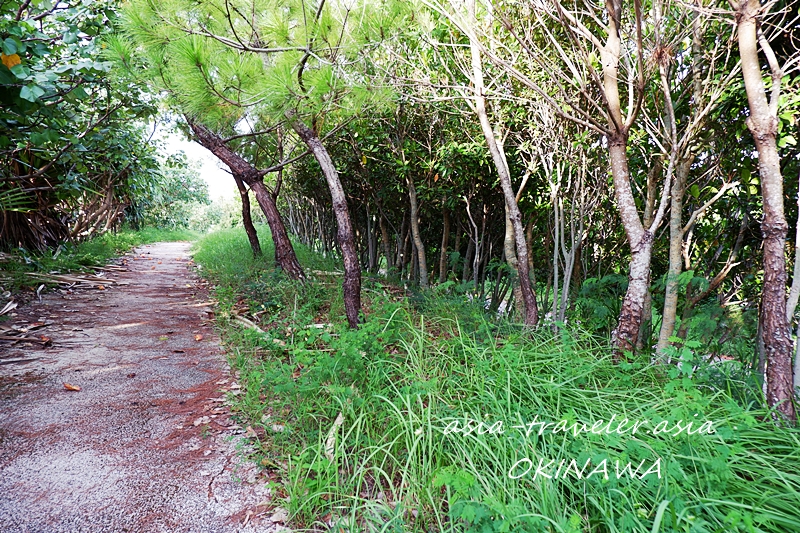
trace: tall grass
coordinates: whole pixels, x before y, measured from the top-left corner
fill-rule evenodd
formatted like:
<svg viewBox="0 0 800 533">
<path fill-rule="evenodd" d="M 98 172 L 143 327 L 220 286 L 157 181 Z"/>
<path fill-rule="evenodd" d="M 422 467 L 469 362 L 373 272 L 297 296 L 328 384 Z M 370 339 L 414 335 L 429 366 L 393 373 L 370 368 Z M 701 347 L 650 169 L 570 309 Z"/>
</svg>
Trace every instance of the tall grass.
<svg viewBox="0 0 800 533">
<path fill-rule="evenodd" d="M 311 530 L 411 532 L 767 532 L 800 531 L 800 431 L 776 427 L 768 411 L 756 403 L 743 404 L 739 398 L 758 397 L 723 367 L 659 369 L 642 363 L 612 364 L 607 342 L 580 331 L 530 333 L 485 315 L 481 308 L 444 294 L 419 301 L 416 307 L 380 281 L 366 279 L 364 296 L 368 319 L 357 332 L 344 329 L 341 308 L 327 303 L 340 298 L 338 284 L 318 280 L 298 285 L 273 272 L 266 263 L 251 264 L 241 250 L 243 238 L 225 234 L 202 239 L 196 258 L 217 283 L 219 292 L 232 306 L 244 300 L 265 333 L 243 329 L 223 320 L 234 363 L 240 368 L 243 393 L 235 398 L 237 408 L 257 430 L 261 461 L 277 481 L 276 492 L 283 495 L 296 527 Z M 552 423 L 539 434 L 537 422 Z M 642 422 L 634 436 L 631 429 L 634 420 Z M 631 421 L 615 432 L 624 417 Z M 632 470 L 616 474 L 630 462 Z M 238 268 L 226 263 L 241 258 Z"/>
</svg>

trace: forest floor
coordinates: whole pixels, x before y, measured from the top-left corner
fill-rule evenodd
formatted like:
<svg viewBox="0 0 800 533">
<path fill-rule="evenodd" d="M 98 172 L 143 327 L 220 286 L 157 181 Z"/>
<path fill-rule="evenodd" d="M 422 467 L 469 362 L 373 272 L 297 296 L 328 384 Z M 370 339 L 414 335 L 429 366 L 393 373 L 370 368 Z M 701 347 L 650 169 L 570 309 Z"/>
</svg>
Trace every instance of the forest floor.
<svg viewBox="0 0 800 533">
<path fill-rule="evenodd" d="M 39 343 L 0 343 L 0 531 L 41 533 L 76 532 L 109 533 L 126 532 L 215 533 L 284 531 L 285 512 L 271 504 L 269 491 L 254 465 L 245 460 L 245 430 L 233 421 L 224 397 L 239 390 L 213 329 L 212 308 L 202 281 L 193 273 L 188 243 L 159 243 L 137 249 L 116 261 L 119 266 L 105 274 L 111 281 L 83 288 L 63 288 L 19 308 L 3 326 L 34 327 Z"/>
</svg>

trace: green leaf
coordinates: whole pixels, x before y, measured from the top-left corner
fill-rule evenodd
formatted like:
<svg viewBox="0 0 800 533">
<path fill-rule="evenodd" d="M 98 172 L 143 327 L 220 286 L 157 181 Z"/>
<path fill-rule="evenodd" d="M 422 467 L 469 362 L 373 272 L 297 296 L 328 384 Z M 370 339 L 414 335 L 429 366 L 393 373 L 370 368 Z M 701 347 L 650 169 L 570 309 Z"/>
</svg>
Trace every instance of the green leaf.
<svg viewBox="0 0 800 533">
<path fill-rule="evenodd" d="M 30 142 L 36 146 L 40 146 L 44 144 L 45 143 L 47 139 L 46 139 L 45 135 L 38 133 L 32 133 L 30 136 Z"/>
<path fill-rule="evenodd" d="M 9 55 L 16 54 L 18 51 L 17 41 L 10 37 L 5 39 L 2 43 L 2 50 L 5 55 Z"/>
<path fill-rule="evenodd" d="M 32 102 L 36 102 L 36 97 L 33 93 L 31 86 L 23 86 L 20 92 L 20 98 Z"/>
<path fill-rule="evenodd" d="M 699 198 L 700 192 L 699 188 L 697 184 L 695 184 L 690 187 L 689 191 L 690 195 L 696 199 Z"/>
<path fill-rule="evenodd" d="M 47 141 L 52 142 L 56 142 L 59 140 L 60 136 L 58 132 L 54 130 L 50 129 L 43 131 L 43 134 Z"/>
<path fill-rule="evenodd" d="M 67 31 L 63 35 L 63 42 L 66 44 L 72 44 L 76 43 L 78 39 L 77 37 L 78 29 L 73 26 Z"/>
<path fill-rule="evenodd" d="M 10 69 L 13 74 L 19 79 L 26 79 L 30 74 L 30 70 L 24 65 L 20 64 L 15 66 Z"/>
<path fill-rule="evenodd" d="M 76 98 L 80 99 L 84 99 L 88 97 L 88 95 L 82 86 L 77 86 L 70 94 Z"/>
</svg>

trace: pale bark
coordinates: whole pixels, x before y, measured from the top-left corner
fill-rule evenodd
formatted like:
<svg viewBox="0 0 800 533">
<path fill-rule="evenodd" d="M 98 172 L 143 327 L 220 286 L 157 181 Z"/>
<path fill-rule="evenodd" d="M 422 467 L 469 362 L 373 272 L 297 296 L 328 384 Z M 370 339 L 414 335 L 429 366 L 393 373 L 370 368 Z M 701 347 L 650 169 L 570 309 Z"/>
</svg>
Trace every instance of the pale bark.
<svg viewBox="0 0 800 533">
<path fill-rule="evenodd" d="M 419 285 L 423 288 L 428 288 L 429 283 L 426 257 L 424 244 L 422 240 L 419 224 L 419 209 L 416 189 L 414 185 L 413 178 L 409 177 L 407 181 L 409 193 L 410 209 L 410 221 L 413 241 L 416 253 L 416 257 L 419 276 Z"/>
<path fill-rule="evenodd" d="M 507 206 L 505 206 L 505 223 L 504 250 L 506 261 L 513 272 L 518 272 L 518 259 L 515 252 L 515 247 L 514 230 L 509 215 Z M 514 313 L 514 319 L 520 319 L 524 311 L 524 303 L 521 284 L 517 283 L 513 283 Z"/>
<path fill-rule="evenodd" d="M 488 118 L 485 99 L 483 92 L 483 74 L 480 48 L 475 35 L 470 35 L 470 41 L 474 94 L 474 110 L 479 119 L 484 136 L 495 167 L 499 176 L 509 218 L 513 227 L 516 249 L 518 281 L 525 310 L 525 324 L 531 326 L 537 325 L 539 319 L 536 298 L 530 279 L 528 255 L 522 218 L 513 189 L 509 170 L 502 144 L 496 138 Z M 471 0 L 470 4 L 471 16 L 475 17 L 475 1 Z"/>
<path fill-rule="evenodd" d="M 768 101 L 762 77 L 758 54 L 758 21 L 761 5 L 758 0 L 743 0 L 737 7 L 737 32 L 744 82 L 750 111 L 747 125 L 754 139 L 758 152 L 764 216 L 761 224 L 763 239 L 764 277 L 760 314 L 762 326 L 767 366 L 766 373 L 766 393 L 768 405 L 775 408 L 787 419 L 795 420 L 795 412 L 793 404 L 792 347 L 786 313 L 786 287 L 785 240 L 788 228 L 784 213 L 783 196 L 783 184 L 776 142 L 778 121 L 776 116 L 778 95 L 773 87 L 773 102 Z M 773 85 L 779 84 L 781 77 L 779 68 L 772 62 Z M 769 59 L 772 52 L 765 40 L 761 40 L 762 48 Z"/>
<path fill-rule="evenodd" d="M 629 284 L 623 301 L 617 326 L 613 333 L 613 340 L 617 351 L 615 355 L 617 359 L 624 351 L 633 351 L 643 319 L 644 305 L 649 288 L 650 272 L 650 263 L 653 240 L 652 232 L 644 228 L 637 212 L 630 182 L 626 149 L 626 135 L 620 135 L 609 140 L 609 147 L 615 196 L 632 255 L 629 270 Z"/>
<path fill-rule="evenodd" d="M 612 339 L 615 346 L 615 360 L 624 352 L 634 350 L 643 318 L 644 305 L 649 288 L 651 251 L 653 242 L 653 233 L 644 227 L 638 213 L 630 182 L 627 153 L 628 130 L 635 115 L 633 109 L 625 122 L 622 115 L 619 88 L 619 65 L 621 50 L 620 29 L 621 3 L 610 0 L 606 4 L 608 15 L 608 35 L 605 46 L 601 48 L 603 91 L 605 95 L 608 123 L 608 143 L 615 198 L 617 206 L 631 251 L 628 288 L 622 303 L 618 324 L 612 334 Z"/>
<path fill-rule="evenodd" d="M 657 352 L 661 358 L 670 343 L 669 339 L 673 336 L 677 320 L 677 309 L 679 293 L 679 286 L 678 279 L 682 271 L 682 249 L 684 234 L 682 222 L 683 198 L 689 170 L 694 158 L 690 157 L 682 161 L 677 170 L 671 193 L 671 200 L 669 225 L 670 233 L 669 264 L 666 281 L 665 294 L 665 299 L 657 348 Z"/>
</svg>

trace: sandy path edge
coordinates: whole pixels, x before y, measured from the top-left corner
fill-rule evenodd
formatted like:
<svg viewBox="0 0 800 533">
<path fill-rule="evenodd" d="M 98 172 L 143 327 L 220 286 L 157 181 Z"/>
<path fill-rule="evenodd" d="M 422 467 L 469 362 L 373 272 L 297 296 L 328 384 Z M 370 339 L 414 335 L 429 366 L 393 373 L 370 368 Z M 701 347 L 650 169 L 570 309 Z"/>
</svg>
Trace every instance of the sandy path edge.
<svg viewBox="0 0 800 533">
<path fill-rule="evenodd" d="M 44 320 L 51 325 L 41 332 L 54 340 L 51 347 L 0 344 L 0 531 L 7 533 L 106 533 L 129 532 L 243 533 L 285 530 L 270 520 L 269 492 L 253 466 L 241 459 L 236 447 L 243 431 L 234 426 L 222 401 L 226 390 L 237 389 L 211 324 L 206 292 L 190 267 L 189 243 L 160 243 L 142 247 L 124 256 L 129 271 L 108 274 L 118 282 L 105 289 L 84 289 L 65 294 L 53 293 L 20 309 L 13 322 L 21 323 Z M 80 393 L 65 390 L 64 381 L 82 387 Z"/>
</svg>

